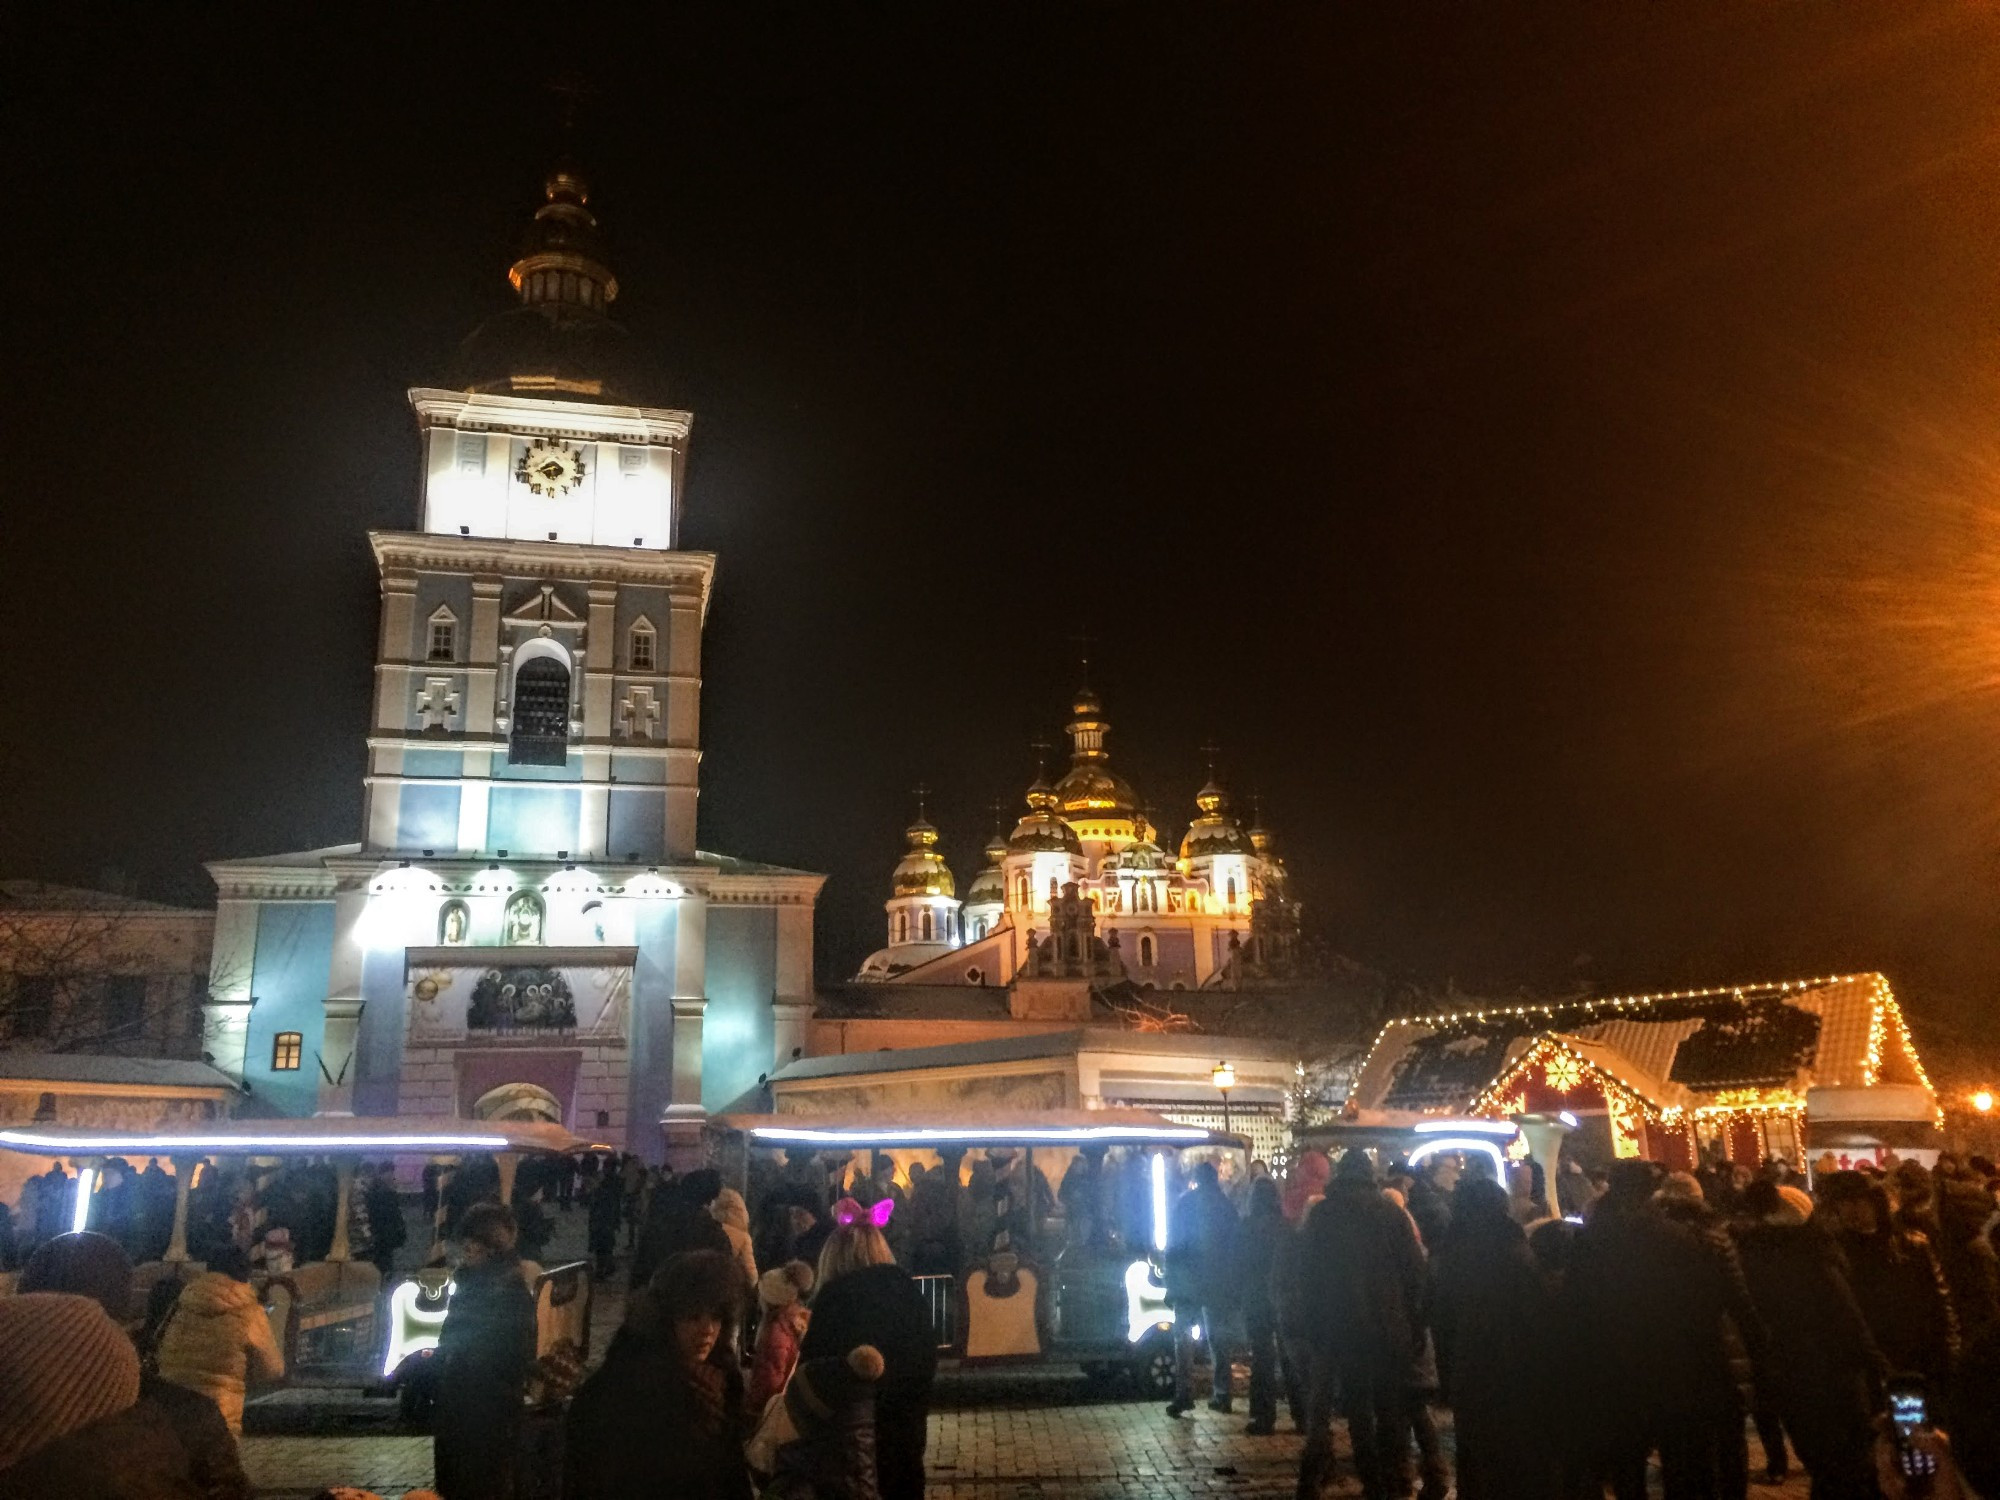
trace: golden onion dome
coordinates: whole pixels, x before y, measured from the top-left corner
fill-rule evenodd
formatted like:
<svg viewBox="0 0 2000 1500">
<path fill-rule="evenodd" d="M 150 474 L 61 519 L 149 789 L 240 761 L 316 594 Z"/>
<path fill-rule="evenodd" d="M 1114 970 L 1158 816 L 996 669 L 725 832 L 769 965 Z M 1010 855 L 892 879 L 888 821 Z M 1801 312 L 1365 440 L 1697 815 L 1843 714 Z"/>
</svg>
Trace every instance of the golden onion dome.
<svg viewBox="0 0 2000 1500">
<path fill-rule="evenodd" d="M 952 896 L 955 892 L 955 878 L 936 848 L 939 836 L 936 828 L 921 817 L 906 830 L 907 850 L 896 866 L 893 877 L 894 895 L 899 896 Z"/>
<path fill-rule="evenodd" d="M 1052 850 L 1080 854 L 1081 844 L 1074 830 L 1057 813 L 1058 799 L 1045 782 L 1038 779 L 1027 798 L 1030 809 L 1017 823 L 1007 842 L 1008 852 L 1024 852 Z"/>
<path fill-rule="evenodd" d="M 1138 800 L 1135 791 L 1127 781 L 1097 761 L 1084 761 L 1072 767 L 1058 782 L 1054 790 L 1061 811 L 1068 815 L 1085 815 L 1127 817 L 1131 815 Z"/>
<path fill-rule="evenodd" d="M 1196 799 L 1201 814 L 1190 826 L 1181 843 L 1180 852 L 1183 859 L 1229 853 L 1253 854 L 1255 850 L 1249 837 L 1228 810 L 1228 798 L 1222 788 L 1211 779 L 1198 792 Z"/>
</svg>

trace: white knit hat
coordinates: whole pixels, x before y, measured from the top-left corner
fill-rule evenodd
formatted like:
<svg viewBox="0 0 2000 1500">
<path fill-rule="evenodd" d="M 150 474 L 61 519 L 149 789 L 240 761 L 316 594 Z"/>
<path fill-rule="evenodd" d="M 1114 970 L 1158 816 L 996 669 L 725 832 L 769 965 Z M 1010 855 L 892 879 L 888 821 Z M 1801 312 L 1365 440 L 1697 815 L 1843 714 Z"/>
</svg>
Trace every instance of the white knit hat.
<svg viewBox="0 0 2000 1500">
<path fill-rule="evenodd" d="M 4 1471 L 45 1446 L 92 1423 L 130 1408 L 139 1398 L 140 1362 L 133 1344 L 95 1299 L 63 1293 L 28 1293 L 0 1299 L 0 1471 Z"/>
</svg>

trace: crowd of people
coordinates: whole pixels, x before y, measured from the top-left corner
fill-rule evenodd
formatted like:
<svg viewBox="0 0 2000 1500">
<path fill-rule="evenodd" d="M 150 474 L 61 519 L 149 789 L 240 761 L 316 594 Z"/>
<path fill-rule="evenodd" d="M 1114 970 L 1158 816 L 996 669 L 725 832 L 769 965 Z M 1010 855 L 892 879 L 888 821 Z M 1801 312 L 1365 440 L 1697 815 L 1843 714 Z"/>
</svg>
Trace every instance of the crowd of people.
<svg viewBox="0 0 2000 1500">
<path fill-rule="evenodd" d="M 1527 1163 L 1497 1178 L 1481 1157 L 1436 1156 L 1419 1167 L 1353 1149 L 1334 1161 L 1309 1151 L 1279 1181 L 1257 1163 L 1241 1178 L 1197 1162 L 1171 1204 L 1161 1262 L 1177 1338 L 1172 1419 L 1194 1411 L 1204 1361 L 1211 1409 L 1234 1410 L 1237 1359 L 1247 1364 L 1248 1434 L 1275 1434 L 1281 1409 L 1303 1435 L 1300 1500 L 1335 1480 L 1334 1431 L 1343 1424 L 1364 1499 L 1642 1500 L 1653 1463 L 1669 1500 L 1731 1500 L 1801 1464 L 1822 1500 L 1906 1495 L 1882 1422 L 1891 1382 L 1919 1380 L 1948 1438 L 1919 1435 L 1942 1469 L 1932 1495 L 2000 1495 L 1999 1176 L 1983 1158 L 1817 1172 L 1811 1192 L 1783 1166 L 1673 1172 L 1636 1160 L 1588 1174 L 1570 1162 L 1551 1186 Z M 497 1163 L 477 1157 L 424 1176 L 421 1200 L 454 1258 L 454 1290 L 433 1364 L 435 1483 L 444 1500 L 508 1500 L 532 1492 L 589 1500 L 648 1492 L 667 1470 L 690 1500 L 918 1500 L 937 1340 L 914 1274 L 950 1274 L 1035 1244 L 1127 1249 L 1152 1243 L 1149 1156 L 1078 1152 L 1055 1191 L 1021 1153 L 997 1150 L 898 1175 L 894 1163 L 797 1153 L 751 1171 L 744 1195 L 706 1167 L 678 1175 L 627 1158 L 523 1168 L 504 1204 Z M 105 1181 L 93 1231 L 63 1232 L 32 1198 L 16 1222 L 17 1295 L 0 1299 L 0 1493 L 237 1500 L 250 1493 L 237 1452 L 246 1390 L 284 1369 L 253 1283 L 253 1259 L 325 1252 L 338 1174 L 310 1160 L 270 1171 L 202 1174 L 188 1232 L 204 1268 L 153 1309 L 133 1306 L 133 1258 L 158 1242 L 160 1187 L 148 1167 Z M 626 1318 L 593 1372 L 537 1357 L 535 1308 L 521 1265 L 569 1206 L 581 1206 L 601 1274 L 627 1274 Z M 394 1256 L 404 1211 L 391 1173 L 361 1171 L 347 1215 L 357 1254 Z"/>
<path fill-rule="evenodd" d="M 2000 1494 L 2000 1285 L 1995 1252 L 2000 1178 L 1984 1158 L 1819 1173 L 1811 1194 L 1778 1163 L 1761 1174 L 1720 1163 L 1693 1174 L 1625 1160 L 1596 1175 L 1566 1164 L 1553 1211 L 1537 1170 L 1523 1163 L 1500 1182 L 1480 1158 L 1435 1157 L 1420 1168 L 1355 1151 L 1295 1168 L 1292 1215 L 1275 1182 L 1252 1174 L 1240 1210 L 1206 1163 L 1171 1210 L 1164 1270 L 1178 1334 L 1173 1418 L 1192 1410 L 1198 1328 L 1215 1365 L 1210 1407 L 1230 1411 L 1232 1354 L 1248 1354 L 1250 1434 L 1274 1433 L 1280 1394 L 1305 1442 L 1298 1493 L 1311 1496 L 1332 1474 L 1334 1421 L 1345 1423 L 1363 1497 L 1481 1500 L 1579 1500 L 1583 1496 L 1643 1500 L 1652 1461 L 1669 1500 L 1734 1500 L 1751 1485 L 1750 1427 L 1758 1433 L 1764 1479 L 1782 1480 L 1795 1456 L 1821 1500 L 1903 1494 L 1883 1422 L 1891 1380 L 1918 1383 L 1948 1440 L 1919 1433 L 1960 1493 Z M 1433 1408 L 1450 1408 L 1456 1463 L 1446 1463 Z"/>
</svg>

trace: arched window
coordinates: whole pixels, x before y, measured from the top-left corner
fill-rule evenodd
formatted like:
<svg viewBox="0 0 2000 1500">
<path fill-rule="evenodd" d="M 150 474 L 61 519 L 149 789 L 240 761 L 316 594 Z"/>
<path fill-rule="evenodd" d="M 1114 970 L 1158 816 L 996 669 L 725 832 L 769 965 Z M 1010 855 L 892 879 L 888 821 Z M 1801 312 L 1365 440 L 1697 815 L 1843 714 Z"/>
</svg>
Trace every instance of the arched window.
<svg viewBox="0 0 2000 1500">
<path fill-rule="evenodd" d="M 1031 888 L 1029 876 L 1024 874 L 1019 877 L 1018 884 L 1018 906 L 1025 911 L 1031 904 Z"/>
<path fill-rule="evenodd" d="M 427 653 L 427 660 L 434 662 L 446 662 L 455 661 L 457 652 L 456 633 L 456 617 L 449 607 L 441 605 L 429 618 L 429 631 Z"/>
<path fill-rule="evenodd" d="M 907 943 L 909 927 L 908 920 L 908 913 L 897 913 L 896 926 L 896 942 L 901 943 Z"/>
<path fill-rule="evenodd" d="M 550 655 L 537 655 L 523 662 L 515 673 L 510 729 L 508 760 L 514 764 L 562 766 L 566 760 L 570 713 L 571 672 L 566 663 Z"/>
<path fill-rule="evenodd" d="M 642 617 L 631 626 L 628 657 L 630 669 L 635 672 L 651 672 L 655 670 L 656 658 L 656 634 L 650 622 Z"/>
<path fill-rule="evenodd" d="M 1232 906 L 1236 904 L 1238 895 L 1236 878 L 1232 875 L 1226 880 L 1226 903 Z"/>
<path fill-rule="evenodd" d="M 973 935 L 975 941 L 983 939 L 987 934 L 987 922 L 985 918 L 975 919 Z"/>
<path fill-rule="evenodd" d="M 470 914 L 466 903 L 459 899 L 445 902 L 440 911 L 438 930 L 438 943 L 445 946 L 461 945 L 469 941 Z"/>
<path fill-rule="evenodd" d="M 933 913 L 927 908 L 921 914 L 921 936 L 923 941 L 928 942 L 933 941 Z"/>
<path fill-rule="evenodd" d="M 540 897 L 532 891 L 519 891 L 509 898 L 504 909 L 502 941 L 507 944 L 537 946 L 542 943 L 544 908 Z"/>
<path fill-rule="evenodd" d="M 581 914 L 586 931 L 594 942 L 601 943 L 605 941 L 605 910 L 602 902 L 593 900 L 584 904 Z"/>
<path fill-rule="evenodd" d="M 1141 967 L 1150 968 L 1155 965 L 1155 948 L 1153 936 L 1148 935 L 1142 935 L 1139 940 L 1138 948 Z"/>
</svg>

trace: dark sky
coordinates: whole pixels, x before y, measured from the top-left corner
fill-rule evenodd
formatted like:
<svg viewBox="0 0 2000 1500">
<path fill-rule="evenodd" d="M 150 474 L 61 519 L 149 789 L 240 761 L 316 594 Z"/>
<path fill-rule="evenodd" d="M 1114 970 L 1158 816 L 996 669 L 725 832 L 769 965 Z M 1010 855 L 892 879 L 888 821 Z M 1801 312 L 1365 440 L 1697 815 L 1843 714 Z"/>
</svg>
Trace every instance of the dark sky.
<svg viewBox="0 0 2000 1500">
<path fill-rule="evenodd" d="M 618 305 L 696 414 L 686 541 L 721 556 L 706 662 L 703 845 L 827 872 L 821 968 L 847 969 L 880 940 L 879 902 L 919 778 L 964 881 L 998 796 L 1017 812 L 1036 733 L 1058 733 L 1086 630 L 1121 764 L 1178 838 L 1211 735 L 1235 788 L 1260 787 L 1319 935 L 1396 976 L 1500 991 L 1587 975 L 1606 987 L 1745 981 L 1880 966 L 1927 1017 L 1984 1017 L 2000 952 L 2000 13 L 1972 7 L 725 6 L 590 10 L 70 7 L 6 38 L 7 334 L 0 383 L 9 611 L 3 869 L 88 881 L 117 865 L 153 895 L 205 897 L 200 861 L 354 838 L 378 596 L 364 531 L 414 524 L 416 442 L 402 391 L 439 374 L 461 335 L 508 300 L 502 274 L 557 136 L 545 79 L 578 66 L 595 81 L 582 144 L 625 292 Z"/>
</svg>

